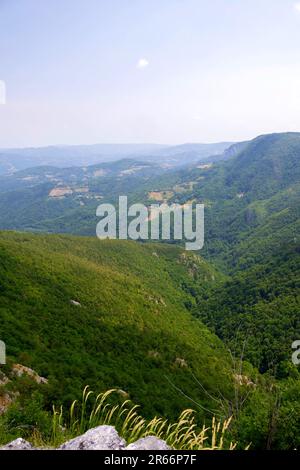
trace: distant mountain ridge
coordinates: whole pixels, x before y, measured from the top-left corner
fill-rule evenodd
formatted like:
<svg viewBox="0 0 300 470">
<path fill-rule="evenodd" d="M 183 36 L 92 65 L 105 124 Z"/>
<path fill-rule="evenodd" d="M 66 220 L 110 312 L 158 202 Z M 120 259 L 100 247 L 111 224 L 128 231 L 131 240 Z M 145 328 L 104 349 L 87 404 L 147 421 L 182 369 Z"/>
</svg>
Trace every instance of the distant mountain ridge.
<svg viewBox="0 0 300 470">
<path fill-rule="evenodd" d="M 9 174 L 32 167 L 41 166 L 52 166 L 65 167 L 82 166 L 119 160 L 126 157 L 130 157 L 152 153 L 164 147 L 163 145 L 149 144 L 94 144 L 90 145 L 65 145 L 31 148 L 0 149 L 0 174 Z"/>
<path fill-rule="evenodd" d="M 208 208 L 207 217 L 208 228 L 210 213 L 215 213 L 214 232 L 221 234 L 230 231 L 232 238 L 235 225 L 237 234 L 259 222 L 265 209 L 274 214 L 275 200 L 258 206 L 258 201 L 274 196 L 281 191 L 285 191 L 284 200 L 296 200 L 294 195 L 299 182 L 300 134 L 293 133 L 261 136 L 251 141 L 234 144 L 225 150 L 222 154 L 201 159 L 196 155 L 197 160 L 177 169 L 168 168 L 163 159 L 143 160 L 129 159 L 89 166 L 64 168 L 37 167 L 17 172 L 10 176 L 0 177 L 0 228 L 4 229 L 31 230 L 74 233 L 93 236 L 96 223 L 95 212 L 99 199 L 114 203 L 119 195 L 127 194 L 132 202 L 152 203 L 149 194 L 159 199 L 162 190 L 167 191 L 170 202 L 184 203 L 193 199 L 206 202 Z M 65 188 L 65 193 L 57 192 L 62 197 L 51 197 L 51 190 Z M 215 236 L 208 234 L 208 245 L 212 246 Z M 293 182 L 296 186 L 292 192 L 288 189 Z M 224 225 L 224 217 L 231 222 Z M 222 215 L 218 215 L 224 205 Z"/>
<path fill-rule="evenodd" d="M 133 158 L 137 160 L 159 162 L 174 166 L 187 164 L 199 159 L 206 159 L 211 156 L 222 154 L 232 143 L 218 143 L 216 144 L 185 144 L 176 146 L 172 146 L 156 144 L 102 144 L 86 145 L 64 146 L 53 146 L 37 148 L 11 149 L 0 149 L 0 175 L 7 175 L 12 174 L 18 171 L 38 166 L 54 166 L 61 167 L 88 166 L 106 162 L 110 163 L 125 158 Z"/>
</svg>

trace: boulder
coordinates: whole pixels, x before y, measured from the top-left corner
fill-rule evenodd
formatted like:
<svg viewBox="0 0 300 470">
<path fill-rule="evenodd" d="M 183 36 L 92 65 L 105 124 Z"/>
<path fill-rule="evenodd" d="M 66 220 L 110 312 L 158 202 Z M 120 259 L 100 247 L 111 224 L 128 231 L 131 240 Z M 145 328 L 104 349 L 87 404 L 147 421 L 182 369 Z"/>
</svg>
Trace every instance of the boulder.
<svg viewBox="0 0 300 470">
<path fill-rule="evenodd" d="M 172 449 L 166 444 L 166 442 L 154 436 L 150 436 L 142 438 L 126 447 L 126 442 L 119 435 L 115 428 L 107 425 L 103 425 L 89 430 L 84 434 L 68 441 L 61 445 L 57 450 L 112 450 L 116 451 L 123 450 L 136 450 L 163 451 Z M 0 450 L 36 450 L 31 444 L 22 438 L 19 438 L 11 442 L 0 448 Z"/>
<path fill-rule="evenodd" d="M 11 442 L 0 448 L 0 450 L 34 450 L 34 447 L 27 441 L 21 438 L 19 438 Z"/>
<path fill-rule="evenodd" d="M 125 450 L 170 450 L 170 448 L 166 443 L 166 442 L 154 436 L 147 436 L 149 437 L 142 438 L 126 447 Z"/>
<path fill-rule="evenodd" d="M 69 441 L 63 444 L 59 448 L 59 450 L 123 450 L 126 445 L 125 441 L 121 438 L 113 426 L 104 425 L 91 429 L 84 434 Z"/>
</svg>

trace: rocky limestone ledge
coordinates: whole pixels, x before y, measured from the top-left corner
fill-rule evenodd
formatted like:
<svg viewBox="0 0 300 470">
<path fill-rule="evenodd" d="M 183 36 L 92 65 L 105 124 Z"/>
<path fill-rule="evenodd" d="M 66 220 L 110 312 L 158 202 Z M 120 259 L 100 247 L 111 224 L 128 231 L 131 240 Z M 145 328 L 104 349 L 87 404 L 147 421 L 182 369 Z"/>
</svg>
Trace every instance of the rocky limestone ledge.
<svg viewBox="0 0 300 470">
<path fill-rule="evenodd" d="M 91 429 L 84 434 L 66 442 L 60 446 L 57 450 L 168 450 L 170 449 L 165 442 L 153 436 L 142 438 L 135 442 L 127 445 L 124 439 L 120 437 L 115 428 L 111 426 L 104 425 Z M 0 450 L 37 450 L 30 443 L 23 439 L 19 438 L 0 448 Z"/>
</svg>

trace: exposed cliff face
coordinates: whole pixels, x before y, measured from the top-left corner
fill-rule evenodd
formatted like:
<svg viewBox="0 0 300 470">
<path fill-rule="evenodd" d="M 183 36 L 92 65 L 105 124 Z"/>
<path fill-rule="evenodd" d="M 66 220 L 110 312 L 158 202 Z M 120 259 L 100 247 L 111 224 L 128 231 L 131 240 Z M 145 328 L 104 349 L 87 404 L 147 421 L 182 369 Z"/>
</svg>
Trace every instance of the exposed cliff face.
<svg viewBox="0 0 300 470">
<path fill-rule="evenodd" d="M 244 150 L 249 142 L 247 141 L 243 142 L 236 143 L 227 148 L 222 155 L 222 159 L 225 160 L 227 160 L 233 157 L 234 157 Z"/>
</svg>

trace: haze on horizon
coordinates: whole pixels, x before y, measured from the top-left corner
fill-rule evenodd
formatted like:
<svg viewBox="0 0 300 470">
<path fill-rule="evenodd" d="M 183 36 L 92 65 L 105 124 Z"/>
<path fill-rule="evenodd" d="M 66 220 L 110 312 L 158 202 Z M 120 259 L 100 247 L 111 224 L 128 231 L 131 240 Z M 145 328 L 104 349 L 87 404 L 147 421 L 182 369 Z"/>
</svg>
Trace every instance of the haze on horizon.
<svg viewBox="0 0 300 470">
<path fill-rule="evenodd" d="M 299 54 L 300 32 L 300 2 L 289 0 L 175 0 L 67 0 L 0 0 L 0 79 L 6 84 L 6 105 L 0 105 L 0 148 L 11 147 L 42 146 L 61 144 L 126 143 L 144 143 L 177 144 L 187 142 L 213 142 L 246 140 L 265 133 L 300 130 L 300 65 Z"/>
</svg>

